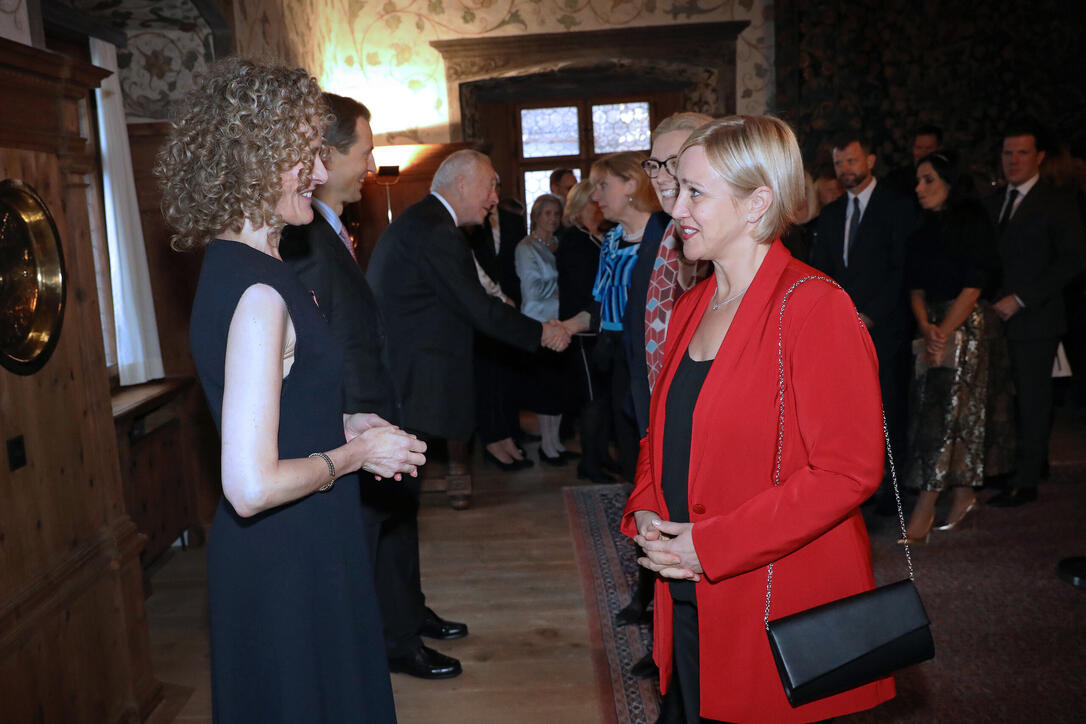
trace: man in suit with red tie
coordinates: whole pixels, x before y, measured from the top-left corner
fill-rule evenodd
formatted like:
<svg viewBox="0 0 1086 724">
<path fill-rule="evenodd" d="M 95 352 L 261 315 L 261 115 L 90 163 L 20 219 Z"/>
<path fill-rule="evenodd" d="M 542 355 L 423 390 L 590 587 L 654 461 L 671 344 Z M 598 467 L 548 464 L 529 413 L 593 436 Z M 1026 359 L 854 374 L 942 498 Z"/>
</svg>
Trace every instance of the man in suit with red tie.
<svg viewBox="0 0 1086 724">
<path fill-rule="evenodd" d="M 850 296 L 870 334 L 878 355 L 880 384 L 891 445 L 897 460 L 905 457 L 906 398 L 909 355 L 909 320 L 904 275 L 908 238 L 916 221 L 913 201 L 871 175 L 876 162 L 871 143 L 860 133 L 851 133 L 837 137 L 832 149 L 835 173 L 846 193 L 823 208 L 818 221 L 818 240 L 811 252 L 811 264 L 838 282 Z M 885 479 L 877 500 L 880 513 L 892 514 L 895 509 Z"/>
<path fill-rule="evenodd" d="M 998 507 L 1014 507 L 1036 500 L 1038 483 L 1047 458 L 1052 407 L 1052 368 L 1060 337 L 1067 329 L 1062 288 L 1083 268 L 1084 258 L 1082 223 L 1072 199 L 1040 178 L 1039 170 L 1046 153 L 1045 136 L 1033 121 L 1023 120 L 1011 125 L 1005 133 L 1002 150 L 1002 165 L 1007 184 L 1005 191 L 986 200 L 987 211 L 998 226 L 998 249 L 1002 266 L 1002 279 L 992 307 L 1004 321 L 1016 398 L 1016 468 L 1008 488 L 988 502 Z"/>
<path fill-rule="evenodd" d="M 324 100 L 334 119 L 323 133 L 329 181 L 313 190 L 314 221 L 303 227 L 286 227 L 280 245 L 281 257 L 294 268 L 306 289 L 310 291 L 344 353 L 344 411 L 370 413 L 394 424 L 403 424 L 402 411 L 387 363 L 386 331 L 373 294 L 355 258 L 353 242 L 339 217 L 345 205 L 361 200 L 361 185 L 367 174 L 375 171 L 369 109 L 352 99 L 325 92 Z M 447 640 L 467 635 L 467 625 L 442 619 L 426 606 L 420 580 L 416 514 L 411 491 L 420 485 L 417 479 L 409 478 L 397 483 L 378 483 L 363 473 L 361 495 L 385 634 L 391 668 L 425 679 L 448 678 L 461 674 L 460 662 L 422 644 L 420 636 Z"/>
</svg>

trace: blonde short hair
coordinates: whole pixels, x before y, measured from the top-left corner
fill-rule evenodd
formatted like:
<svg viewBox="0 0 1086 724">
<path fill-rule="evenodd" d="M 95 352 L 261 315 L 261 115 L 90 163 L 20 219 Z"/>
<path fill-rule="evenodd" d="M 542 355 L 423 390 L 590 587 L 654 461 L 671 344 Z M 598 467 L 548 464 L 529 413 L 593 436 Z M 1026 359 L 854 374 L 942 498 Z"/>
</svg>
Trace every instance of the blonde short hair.
<svg viewBox="0 0 1086 724">
<path fill-rule="evenodd" d="M 805 209 L 805 185 L 802 159 L 794 132 L 783 120 L 769 116 L 736 116 L 719 119 L 697 129 L 686 141 L 680 151 L 680 155 L 688 149 L 697 146 L 704 147 L 709 165 L 731 188 L 734 196 L 746 199 L 759 187 L 767 187 L 773 191 L 773 202 L 754 227 L 751 237 L 763 243 L 775 240 L 800 219 Z"/>
<path fill-rule="evenodd" d="M 590 174 L 593 183 L 598 183 L 602 176 L 609 173 L 625 181 L 635 181 L 636 189 L 630 196 L 630 204 L 640 212 L 653 212 L 661 209 L 656 195 L 653 189 L 649 178 L 641 166 L 642 161 L 647 159 L 646 153 L 638 152 L 619 152 L 602 157 L 592 164 Z"/>
<path fill-rule="evenodd" d="M 595 187 L 594 183 L 590 180 L 585 180 L 579 182 L 572 187 L 568 193 L 563 213 L 563 225 L 568 226 L 575 226 L 581 229 L 580 217 L 583 210 L 591 200 L 591 196 Z"/>
<path fill-rule="evenodd" d="M 694 112 L 678 112 L 661 121 L 651 135 L 651 143 L 655 144 L 659 137 L 672 132 L 685 130 L 691 132 L 713 120 L 710 115 Z"/>
</svg>

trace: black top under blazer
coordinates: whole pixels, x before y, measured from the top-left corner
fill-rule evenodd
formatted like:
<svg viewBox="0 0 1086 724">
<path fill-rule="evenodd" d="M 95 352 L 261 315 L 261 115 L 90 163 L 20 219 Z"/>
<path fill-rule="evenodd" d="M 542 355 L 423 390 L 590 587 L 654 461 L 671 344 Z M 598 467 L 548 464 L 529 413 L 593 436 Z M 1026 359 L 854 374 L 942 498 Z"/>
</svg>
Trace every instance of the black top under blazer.
<svg viewBox="0 0 1086 724">
<path fill-rule="evenodd" d="M 304 286 L 314 298 L 333 335 L 343 348 L 345 362 L 343 385 L 345 413 L 372 412 L 395 424 L 399 424 L 400 410 L 384 353 L 386 346 L 385 333 L 376 302 L 364 274 L 338 235 L 321 215 L 315 211 L 313 222 L 304 226 L 285 228 L 280 243 L 280 255 L 294 270 Z"/>
<path fill-rule="evenodd" d="M 1072 198 L 1040 178 L 1026 195 L 1004 229 L 997 233 L 999 254 L 1002 266 L 1002 279 L 994 299 L 998 300 L 1009 294 L 1016 294 L 1026 306 L 1007 320 L 1005 328 L 1009 340 L 1041 339 L 1058 337 L 1067 330 L 1065 307 L 1062 292 L 1065 285 L 1083 269 L 1084 259 L 1082 222 Z M 985 199 L 985 206 L 993 223 L 997 224 L 1006 196 L 1004 191 Z"/>
<path fill-rule="evenodd" d="M 915 211 L 911 199 L 893 190 L 885 182 L 877 182 L 862 216 L 855 241 L 850 251 L 848 267 L 844 265 L 843 253 L 846 209 L 850 196 L 845 194 L 822 209 L 818 221 L 817 241 L 811 252 L 811 265 L 824 272 L 840 284 L 850 296 L 858 311 L 868 316 L 873 323 L 870 333 L 877 348 L 904 340 L 908 327 L 908 309 L 904 281 L 907 256 L 907 242 L 915 223 Z"/>
<path fill-rule="evenodd" d="M 540 346 L 542 324 L 520 314 L 517 310 L 488 295 L 480 285 L 468 241 L 440 200 L 431 194 L 402 212 L 381 236 L 370 259 L 366 276 L 376 297 L 387 332 L 390 368 L 403 408 L 402 427 L 455 441 L 468 441 L 475 426 L 474 403 L 473 342 L 475 330 L 531 352 Z"/>
</svg>

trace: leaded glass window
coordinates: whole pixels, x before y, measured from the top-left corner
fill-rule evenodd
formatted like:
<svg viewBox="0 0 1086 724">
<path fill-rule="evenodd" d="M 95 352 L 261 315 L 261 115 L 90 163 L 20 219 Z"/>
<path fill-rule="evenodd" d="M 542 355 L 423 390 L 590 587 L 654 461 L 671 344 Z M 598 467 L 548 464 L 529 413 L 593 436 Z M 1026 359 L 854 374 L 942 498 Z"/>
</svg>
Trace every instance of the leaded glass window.
<svg viewBox="0 0 1086 724">
<path fill-rule="evenodd" d="M 525 198 L 527 202 L 526 213 L 530 212 L 531 207 L 535 200 L 541 195 L 550 193 L 550 187 L 549 180 L 553 170 L 546 170 L 528 171 L 524 173 L 524 178 Z M 579 182 L 581 178 L 581 171 L 577 168 L 572 168 L 573 172 Z"/>
<path fill-rule="evenodd" d="M 592 105 L 592 115 L 594 152 L 598 154 L 626 151 L 648 150 L 650 146 L 650 118 L 648 101 L 612 104 Z"/>
<path fill-rule="evenodd" d="M 523 158 L 532 158 L 576 155 L 580 154 L 578 110 L 575 105 L 565 107 L 521 109 L 521 128 L 523 152 Z"/>
</svg>

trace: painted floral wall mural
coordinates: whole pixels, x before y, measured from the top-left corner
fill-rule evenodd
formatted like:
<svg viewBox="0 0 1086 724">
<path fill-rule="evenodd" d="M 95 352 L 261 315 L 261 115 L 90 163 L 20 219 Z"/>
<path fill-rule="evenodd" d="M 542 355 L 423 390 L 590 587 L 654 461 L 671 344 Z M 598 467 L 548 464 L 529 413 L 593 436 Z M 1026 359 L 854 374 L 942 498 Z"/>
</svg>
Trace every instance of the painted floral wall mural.
<svg viewBox="0 0 1086 724">
<path fill-rule="evenodd" d="M 328 90 L 359 98 L 372 108 L 378 144 L 449 142 L 449 104 L 459 101 L 447 97 L 444 67 L 440 55 L 428 45 L 431 40 L 505 35 L 572 32 L 675 23 L 747 20 L 751 25 L 738 37 L 737 106 L 740 112 L 763 113 L 774 94 L 773 50 L 773 8 L 771 0 L 235 0 L 235 24 L 238 51 L 248 55 L 264 55 L 309 68 Z M 676 60 L 681 60 L 682 48 L 676 48 Z"/>
<path fill-rule="evenodd" d="M 133 122 L 165 119 L 169 117 L 171 104 L 193 85 L 194 81 L 214 59 L 211 30 L 190 0 L 70 0 L 71 5 L 125 32 L 127 36 L 127 47 L 118 48 L 117 60 L 127 120 Z"/>
</svg>

